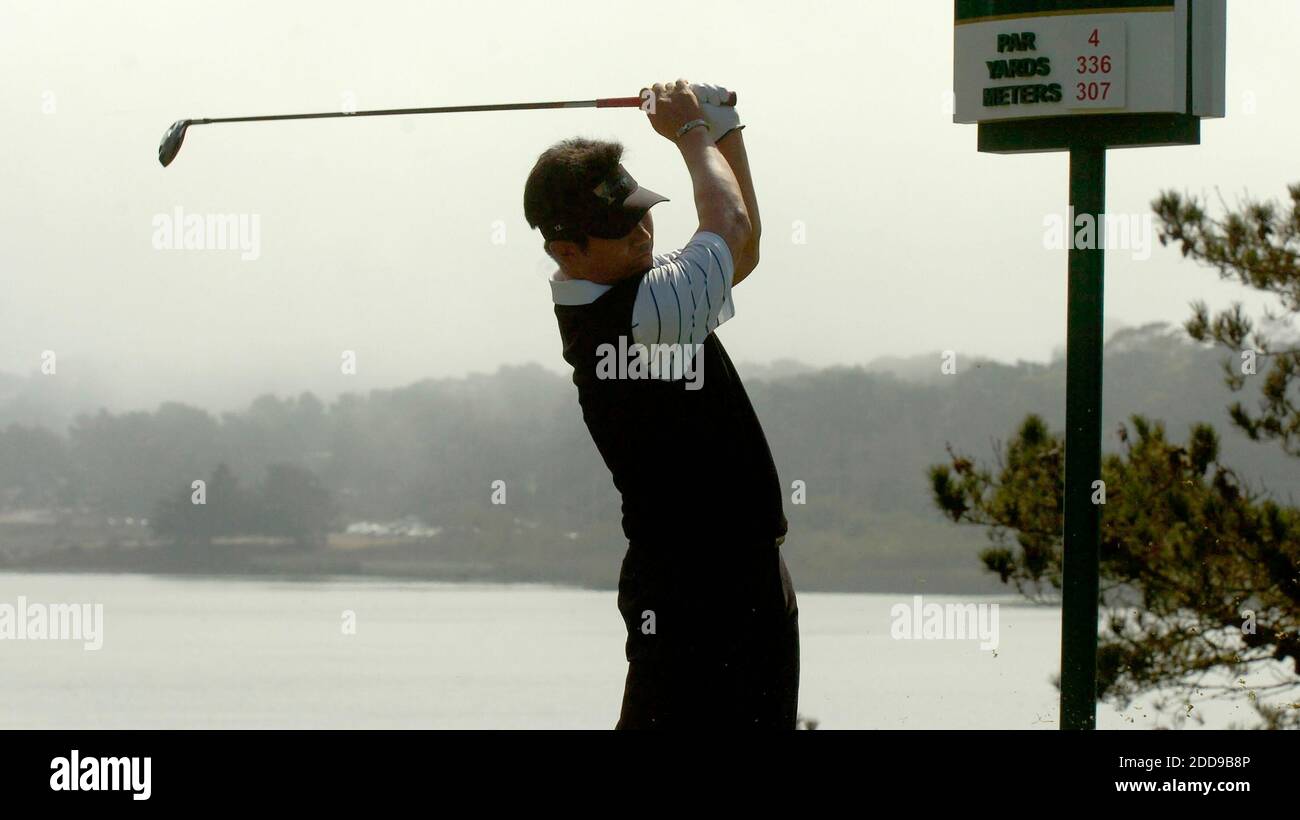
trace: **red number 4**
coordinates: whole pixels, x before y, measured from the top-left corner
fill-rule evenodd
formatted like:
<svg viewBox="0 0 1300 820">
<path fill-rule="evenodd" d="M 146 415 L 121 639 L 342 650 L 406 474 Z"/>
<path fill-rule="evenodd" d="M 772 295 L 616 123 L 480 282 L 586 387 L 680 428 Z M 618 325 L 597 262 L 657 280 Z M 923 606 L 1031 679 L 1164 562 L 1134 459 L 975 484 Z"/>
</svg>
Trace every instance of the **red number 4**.
<svg viewBox="0 0 1300 820">
<path fill-rule="evenodd" d="M 1093 45 L 1095 47 L 1099 46 L 1100 41 L 1099 34 L 1099 29 L 1094 29 L 1094 30 L 1088 40 L 1089 44 Z"/>
</svg>

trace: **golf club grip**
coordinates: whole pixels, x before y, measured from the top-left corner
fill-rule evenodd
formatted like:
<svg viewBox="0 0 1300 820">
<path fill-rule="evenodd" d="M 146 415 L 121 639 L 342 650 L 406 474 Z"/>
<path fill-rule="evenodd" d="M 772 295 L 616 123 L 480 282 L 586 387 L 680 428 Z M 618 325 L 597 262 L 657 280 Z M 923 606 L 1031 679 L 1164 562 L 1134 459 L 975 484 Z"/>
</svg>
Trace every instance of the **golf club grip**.
<svg viewBox="0 0 1300 820">
<path fill-rule="evenodd" d="M 640 107 L 642 100 L 640 96 L 634 97 L 596 99 L 596 108 L 613 107 Z M 737 92 L 731 91 L 728 100 L 722 104 L 734 107 L 737 103 Z"/>
</svg>

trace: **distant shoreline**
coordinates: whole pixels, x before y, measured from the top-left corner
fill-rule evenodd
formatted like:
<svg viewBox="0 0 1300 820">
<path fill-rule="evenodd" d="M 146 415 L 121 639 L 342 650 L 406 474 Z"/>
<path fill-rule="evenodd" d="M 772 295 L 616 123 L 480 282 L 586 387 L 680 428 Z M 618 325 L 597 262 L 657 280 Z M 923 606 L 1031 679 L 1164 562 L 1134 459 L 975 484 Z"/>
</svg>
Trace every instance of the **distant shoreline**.
<svg viewBox="0 0 1300 820">
<path fill-rule="evenodd" d="M 200 576 L 230 578 L 259 578 L 272 577 L 312 580 L 347 578 L 373 578 L 389 580 L 414 580 L 454 583 L 533 583 L 568 586 L 589 589 L 616 589 L 616 585 L 606 587 L 512 574 L 490 564 L 431 558 L 412 560 L 407 550 L 399 548 L 396 556 L 380 547 L 371 548 L 360 555 L 349 554 L 358 551 L 327 548 L 316 550 L 271 550 L 243 548 L 221 552 L 179 553 L 169 546 L 157 545 L 126 548 L 101 547 L 97 548 L 64 547 L 16 556 L 0 556 L 0 572 L 139 574 L 175 576 Z"/>
<path fill-rule="evenodd" d="M 404 581 L 457 584 L 524 584 L 616 593 L 622 554 L 611 551 L 608 561 L 601 562 L 609 580 L 582 575 L 585 566 L 555 564 L 555 574 L 543 577 L 529 564 L 511 564 L 464 560 L 464 556 L 424 539 L 411 538 L 360 548 L 279 549 L 260 546 L 219 544 L 215 550 L 185 553 L 165 544 L 121 546 L 47 548 L 18 555 L 0 553 L 0 572 L 54 574 L 148 575 L 170 577 L 203 577 L 236 580 L 278 579 L 299 581 L 350 580 Z M 881 568 L 874 583 L 853 587 L 846 584 L 831 586 L 800 581 L 800 556 L 790 549 L 784 552 L 798 591 L 839 594 L 861 594 L 1000 596 L 1036 606 L 1010 589 L 970 589 L 958 584 L 929 583 Z"/>
</svg>

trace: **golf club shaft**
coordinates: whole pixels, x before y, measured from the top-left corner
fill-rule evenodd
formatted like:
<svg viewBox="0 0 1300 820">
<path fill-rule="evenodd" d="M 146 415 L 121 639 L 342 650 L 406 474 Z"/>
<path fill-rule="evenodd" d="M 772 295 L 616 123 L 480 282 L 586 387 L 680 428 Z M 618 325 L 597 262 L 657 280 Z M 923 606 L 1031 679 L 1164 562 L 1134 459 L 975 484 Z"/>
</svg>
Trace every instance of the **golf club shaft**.
<svg viewBox="0 0 1300 820">
<path fill-rule="evenodd" d="M 192 119 L 189 124 L 205 124 L 235 122 L 250 122 L 307 119 L 418 114 L 550 109 L 591 107 L 598 108 L 625 107 L 639 107 L 642 101 L 639 96 L 576 101 L 450 106 L 423 108 L 368 110 L 353 112 L 337 112 Z M 736 105 L 736 96 L 733 91 L 727 105 Z"/>
</svg>

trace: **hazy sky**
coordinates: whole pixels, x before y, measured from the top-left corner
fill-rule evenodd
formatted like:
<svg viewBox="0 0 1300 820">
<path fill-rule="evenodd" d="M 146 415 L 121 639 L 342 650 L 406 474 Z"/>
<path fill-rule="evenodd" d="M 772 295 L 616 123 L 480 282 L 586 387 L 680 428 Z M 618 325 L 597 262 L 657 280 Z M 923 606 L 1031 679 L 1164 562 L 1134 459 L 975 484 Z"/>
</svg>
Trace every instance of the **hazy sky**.
<svg viewBox="0 0 1300 820">
<path fill-rule="evenodd" d="M 155 153 L 164 129 L 177 118 L 339 110 L 351 99 L 357 109 L 633 96 L 642 86 L 683 77 L 736 89 L 764 225 L 762 264 L 736 293 L 737 316 L 718 332 L 737 362 L 792 358 L 820 366 L 939 351 L 1043 362 L 1065 339 L 1066 255 L 1043 248 L 1043 217 L 1066 208 L 1067 158 L 1060 154 L 1007 157 L 976 153 L 976 128 L 951 123 L 952 1 L 563 3 L 88 2 L 7 0 L 0 7 L 0 119 L 5 124 L 0 174 L 0 371 L 35 372 L 45 349 L 58 354 L 58 376 L 96 385 L 119 408 L 176 399 L 221 409 L 241 406 L 257 392 L 365 390 L 531 362 L 564 372 L 546 278 L 552 268 L 522 214 L 523 183 L 539 152 L 573 134 L 622 140 L 631 174 L 673 201 L 655 207 L 656 253 L 681 246 L 696 227 L 689 177 L 677 151 L 634 109 L 491 113 L 206 126 L 193 129 L 173 166 L 160 168 Z M 1297 179 L 1294 51 L 1300 5 L 1292 0 L 1229 3 L 1227 119 L 1205 122 L 1201 146 L 1110 152 L 1107 209 L 1141 214 L 1161 188 L 1278 197 Z M 1145 262 L 1126 249 L 1108 253 L 1106 291 L 1108 325 L 1185 320 L 1189 301 L 1263 303 L 1157 244 Z M 245 262 L 239 250 L 155 250 L 155 217 L 183 213 L 257 216 L 259 257 Z M 357 351 L 357 375 L 339 373 L 344 350 Z"/>
</svg>

